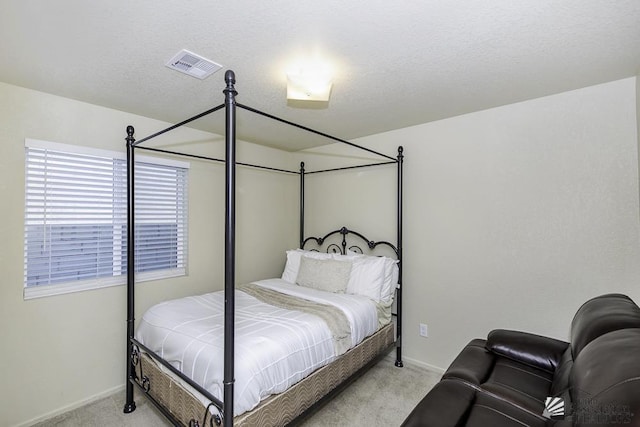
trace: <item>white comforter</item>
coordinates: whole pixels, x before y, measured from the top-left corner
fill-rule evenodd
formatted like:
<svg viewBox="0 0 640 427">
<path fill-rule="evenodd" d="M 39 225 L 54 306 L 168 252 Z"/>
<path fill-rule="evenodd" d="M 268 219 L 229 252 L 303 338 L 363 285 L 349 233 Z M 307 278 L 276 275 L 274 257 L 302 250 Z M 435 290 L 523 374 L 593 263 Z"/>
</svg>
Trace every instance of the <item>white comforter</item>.
<svg viewBox="0 0 640 427">
<path fill-rule="evenodd" d="M 331 332 L 323 320 L 314 315 L 274 307 L 238 290 L 236 294 L 235 335 L 235 368 L 234 415 L 238 415 L 255 407 L 263 399 L 272 394 L 282 392 L 318 368 L 327 364 L 336 358 Z M 136 333 L 136 338 L 221 400 L 223 395 L 224 321 L 224 292 L 216 292 L 161 303 L 151 308 L 144 314 Z M 254 283 L 267 288 L 324 304 L 330 304 L 342 310 L 350 322 L 352 342 L 354 346 L 378 329 L 377 307 L 369 298 L 353 295 L 328 293 L 291 284 L 280 279 L 270 279 Z"/>
</svg>

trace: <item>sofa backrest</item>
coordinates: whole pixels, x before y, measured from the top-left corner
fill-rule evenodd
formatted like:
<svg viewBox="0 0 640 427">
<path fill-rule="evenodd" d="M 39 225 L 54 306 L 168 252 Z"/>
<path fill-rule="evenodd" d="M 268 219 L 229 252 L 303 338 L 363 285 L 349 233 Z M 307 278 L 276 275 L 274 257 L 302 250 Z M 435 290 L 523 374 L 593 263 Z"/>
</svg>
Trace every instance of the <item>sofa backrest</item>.
<svg viewBox="0 0 640 427">
<path fill-rule="evenodd" d="M 573 426 L 640 426 L 640 329 L 633 328 L 617 330 L 600 336 L 585 346 L 574 361 L 570 377 Z"/>
<path fill-rule="evenodd" d="M 576 359 L 584 347 L 597 338 L 610 332 L 622 329 L 633 328 L 640 328 L 640 309 L 628 296 L 620 294 L 607 294 L 590 299 L 584 303 L 578 310 L 571 324 L 570 340 L 573 359 Z"/>
</svg>

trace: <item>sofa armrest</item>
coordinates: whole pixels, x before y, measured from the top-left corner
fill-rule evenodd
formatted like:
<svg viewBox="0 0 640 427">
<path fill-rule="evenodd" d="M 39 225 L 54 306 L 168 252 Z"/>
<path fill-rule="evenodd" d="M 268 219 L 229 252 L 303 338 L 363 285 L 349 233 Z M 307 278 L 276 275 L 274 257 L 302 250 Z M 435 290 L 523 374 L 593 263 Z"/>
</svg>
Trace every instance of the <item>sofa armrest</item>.
<svg viewBox="0 0 640 427">
<path fill-rule="evenodd" d="M 507 358 L 553 373 L 556 369 L 563 354 L 567 349 L 569 344 L 563 341 L 524 332 L 498 329 L 489 333 L 486 346 L 489 351 Z"/>
</svg>

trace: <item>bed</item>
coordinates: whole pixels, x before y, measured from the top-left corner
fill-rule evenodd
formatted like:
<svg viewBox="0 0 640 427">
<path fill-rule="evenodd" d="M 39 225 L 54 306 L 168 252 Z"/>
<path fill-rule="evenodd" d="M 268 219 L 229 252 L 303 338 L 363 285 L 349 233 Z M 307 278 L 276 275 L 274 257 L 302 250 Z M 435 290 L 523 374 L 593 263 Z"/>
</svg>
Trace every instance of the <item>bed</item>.
<svg viewBox="0 0 640 427">
<path fill-rule="evenodd" d="M 129 267 L 127 286 L 127 385 L 124 413 L 134 411 L 133 388 L 137 387 L 174 425 L 283 426 L 295 421 L 332 393 L 337 392 L 395 346 L 396 350 L 396 366 L 401 366 L 402 200 L 402 147 L 393 162 L 398 165 L 398 198 L 397 243 L 370 240 L 361 233 L 344 227 L 319 237 L 304 237 L 304 176 L 309 173 L 331 172 L 335 169 L 307 173 L 302 162 L 299 172 L 300 178 L 300 248 L 287 251 L 285 268 L 281 277 L 239 285 L 235 284 L 235 165 L 240 163 L 235 160 L 235 108 L 240 107 L 294 126 L 300 126 L 235 103 L 235 76 L 229 70 L 226 75 L 225 104 L 195 117 L 201 117 L 224 108 L 226 112 L 226 153 L 225 286 L 223 291 L 165 302 L 151 308 L 144 315 L 137 330 L 133 326 L 135 272 Z M 135 195 L 134 150 L 142 142 L 187 123 L 190 119 L 136 143 L 131 125 L 127 129 L 128 184 L 128 265 L 134 266 Z M 377 166 L 392 163 L 386 161 L 353 167 Z M 386 249 L 392 256 L 374 254 L 380 248 Z M 358 147 L 351 143 L 321 134 L 332 139 Z M 241 164 L 250 167 L 264 166 Z"/>
</svg>

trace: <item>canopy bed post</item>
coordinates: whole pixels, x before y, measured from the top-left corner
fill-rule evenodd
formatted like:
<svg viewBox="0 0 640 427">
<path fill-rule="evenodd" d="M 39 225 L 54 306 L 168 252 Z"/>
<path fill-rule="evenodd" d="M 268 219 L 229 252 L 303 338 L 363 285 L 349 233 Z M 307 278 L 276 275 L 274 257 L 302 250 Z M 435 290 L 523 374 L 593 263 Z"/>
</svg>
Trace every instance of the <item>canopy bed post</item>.
<svg viewBox="0 0 640 427">
<path fill-rule="evenodd" d="M 304 243 L 304 195 L 305 173 L 304 162 L 301 162 L 300 165 L 300 248 L 302 248 Z"/>
<path fill-rule="evenodd" d="M 126 399 L 124 407 L 124 413 L 128 413 L 133 412 L 136 408 L 133 396 L 133 385 L 132 380 L 135 374 L 135 367 L 132 358 L 133 345 L 131 340 L 134 336 L 134 332 L 135 308 L 134 304 L 135 288 L 135 270 L 134 266 L 135 258 L 135 252 L 134 229 L 135 225 L 134 216 L 134 175 L 135 171 L 134 146 L 135 141 L 134 134 L 134 127 L 130 125 L 126 129 L 127 135 L 126 139 L 127 147 L 127 267 L 127 342 L 126 347 L 127 353 L 126 357 L 127 369 L 126 392 Z"/>
<path fill-rule="evenodd" d="M 402 252 L 403 214 L 403 147 L 399 145 L 397 159 L 397 255 L 399 262 L 399 273 L 398 282 L 399 286 L 397 290 L 396 305 L 397 312 L 396 325 L 397 340 L 396 349 L 396 357 L 395 366 L 399 367 L 403 367 L 402 356 L 402 349 L 401 347 L 402 341 L 401 337 L 402 333 L 402 294 L 403 288 L 402 284 L 403 260 Z"/>
<path fill-rule="evenodd" d="M 223 93 L 225 94 L 226 128 L 225 136 L 226 154 L 225 170 L 226 174 L 225 238 L 225 318 L 224 349 L 224 390 L 223 423 L 224 427 L 232 427 L 234 418 L 234 338 L 235 288 L 235 201 L 236 134 L 235 97 L 237 93 L 234 87 L 235 81 L 234 71 L 228 70 L 225 75 L 226 87 Z"/>
</svg>

